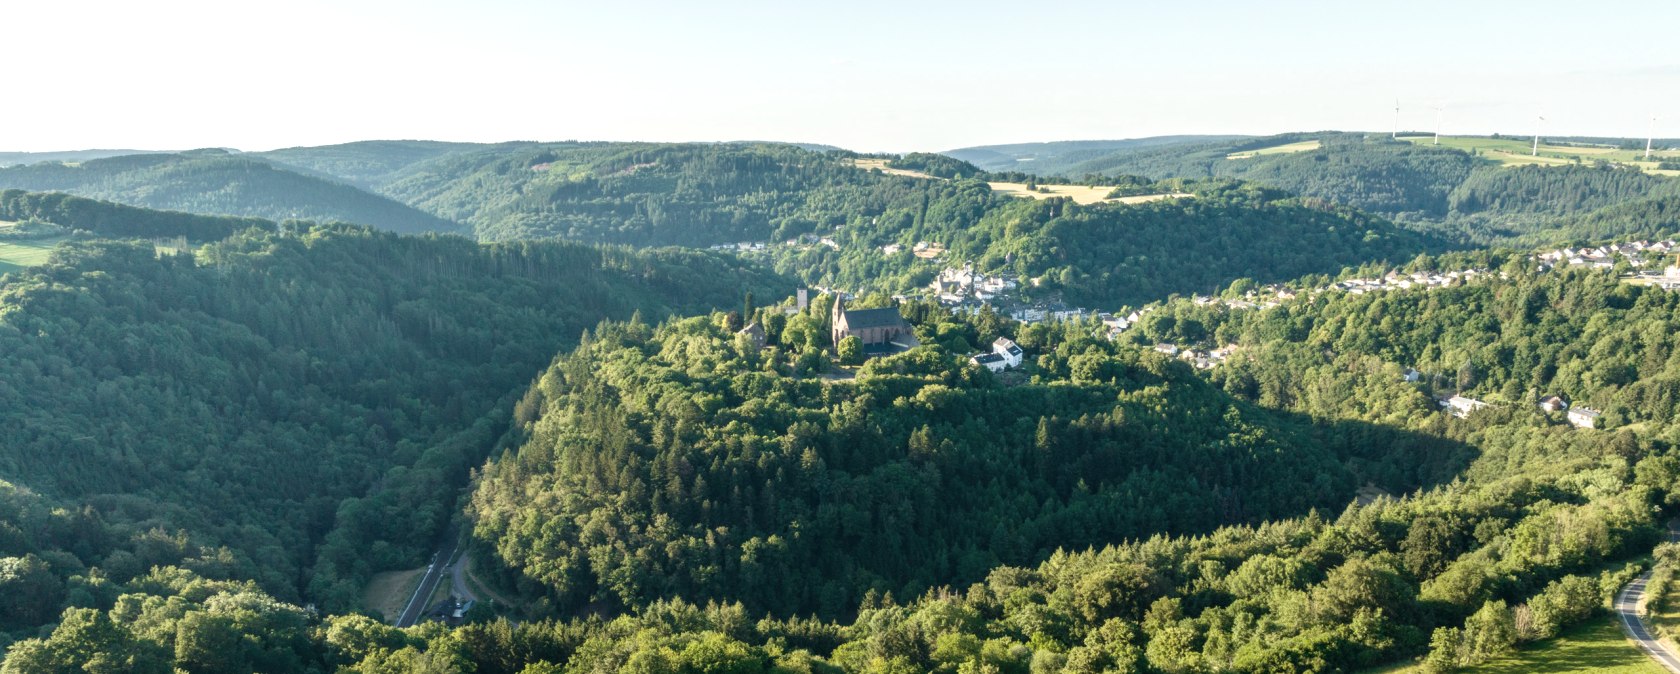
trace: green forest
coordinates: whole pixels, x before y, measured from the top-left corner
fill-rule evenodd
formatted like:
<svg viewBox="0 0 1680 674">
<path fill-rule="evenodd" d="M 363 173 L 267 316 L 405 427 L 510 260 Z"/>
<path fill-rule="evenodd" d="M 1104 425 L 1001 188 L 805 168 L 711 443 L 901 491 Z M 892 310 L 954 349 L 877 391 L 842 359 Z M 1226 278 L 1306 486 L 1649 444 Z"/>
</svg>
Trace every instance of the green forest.
<svg viewBox="0 0 1680 674">
<path fill-rule="evenodd" d="M 1025 174 L 1034 145 L 972 156 L 1005 174 L 944 154 L 870 155 L 777 143 L 449 143 L 386 141 L 241 154 L 218 151 L 109 157 L 1 169 L 0 218 L 14 232 L 56 232 L 51 260 L 0 277 L 0 672 L 998 672 L 1348 672 L 1413 661 L 1433 673 L 1466 669 L 1603 616 L 1609 597 L 1649 564 L 1680 496 L 1680 294 L 1624 282 L 1617 269 L 1541 269 L 1528 256 L 1538 246 L 1671 236 L 1680 228 L 1675 180 L 1607 164 L 1498 168 L 1472 153 L 1349 133 L 1069 146 L 1059 176 Z M 375 573 L 422 568 L 446 532 L 463 531 L 484 602 L 458 626 L 393 627 L 361 597 Z M 1142 320 L 1116 338 L 1095 318 L 1029 324 L 892 295 L 926 287 L 941 269 L 965 265 L 1020 280 L 1019 300 L 1142 310 Z M 871 360 L 830 339 L 829 293 L 795 308 L 796 287 L 851 290 L 848 307 L 899 307 L 922 346 Z M 1474 268 L 1490 272 L 1440 288 L 1371 293 L 1311 292 L 1333 278 Z M 1009 197 L 987 181 L 1091 185 L 1117 196 L 1188 195 L 1136 204 Z M 1182 298 L 1197 293 L 1234 299 L 1267 282 L 1303 291 L 1265 310 Z M 1023 367 L 995 374 L 969 362 L 1001 336 L 1026 350 Z M 1535 406 L 1546 395 L 1603 412 L 1591 430 Z M 1156 346 L 1226 353 L 1205 370 Z M 1454 394 L 1488 405 L 1460 419 L 1437 402 Z M 936 260 L 910 254 L 923 241 L 945 249 Z"/>
<path fill-rule="evenodd" d="M 603 318 L 653 317 L 732 304 L 743 287 L 771 294 L 788 282 L 716 256 L 678 251 L 633 251 L 554 243 L 522 243 L 484 247 L 462 238 L 403 237 L 360 228 L 291 224 L 274 231 L 248 230 L 188 253 L 156 253 L 150 244 L 99 240 L 63 245 L 48 265 L 0 277 L 0 430 L 0 467 L 9 504 L 0 521 L 0 555 L 23 567 L 0 581 L 8 610 L 0 628 L 20 637 L 56 616 L 60 606 L 107 606 L 123 588 L 156 567 L 174 567 L 215 580 L 252 580 L 272 597 L 338 611 L 350 607 L 370 572 L 408 565 L 427 550 L 451 517 L 455 492 L 496 441 L 517 392 L 554 353 Z"/>
<path fill-rule="evenodd" d="M 290 171 L 266 161 L 216 150 L 203 150 L 179 154 L 150 154 L 99 158 L 73 164 L 47 162 L 0 168 L 0 188 L 62 193 L 151 209 L 189 212 L 194 214 L 256 217 L 277 221 L 292 219 L 355 223 L 403 233 L 458 232 L 461 226 L 385 197 L 328 178 Z"/>
<path fill-rule="evenodd" d="M 435 623 L 402 631 L 358 615 L 320 616 L 193 560 L 152 568 L 67 611 L 50 634 L 13 645 L 4 671 L 56 671 L 100 657 L 129 671 L 379 671 L 1346 672 L 1412 657 L 1441 672 L 1482 662 L 1596 616 L 1654 546 L 1680 475 L 1673 410 L 1680 297 L 1617 282 L 1610 272 L 1534 272 L 1514 257 L 1498 277 L 1450 288 L 1360 296 L 1331 292 L 1266 310 L 1229 310 L 1174 301 L 1126 341 L 1095 339 L 1087 322 L 1021 325 L 986 314 L 959 319 L 926 304 L 903 307 L 928 346 L 841 372 L 820 355 L 824 312 L 753 306 L 688 318 L 602 322 L 539 376 L 508 410 L 507 439 L 476 478 L 468 507 L 484 560 L 507 564 L 497 584 L 523 598 L 519 623 L 488 617 L 453 630 Z M 1190 335 L 1238 345 L 1236 358 L 1203 375 L 1136 342 Z M 1009 334 L 1033 355 L 1025 371 L 994 376 L 961 360 L 962 349 Z M 1532 404 L 1541 391 L 1605 409 L 1603 429 L 1578 431 Z M 9 563 L 11 583 L 52 585 L 52 550 Z M 1462 420 L 1439 411 L 1431 396 L 1447 388 L 1495 404 Z M 764 349 L 733 330 L 754 318 L 768 329 Z M 1430 375 L 1415 384 L 1400 376 L 1409 365 Z M 44 517 L 15 497 L 16 517 Z"/>
</svg>

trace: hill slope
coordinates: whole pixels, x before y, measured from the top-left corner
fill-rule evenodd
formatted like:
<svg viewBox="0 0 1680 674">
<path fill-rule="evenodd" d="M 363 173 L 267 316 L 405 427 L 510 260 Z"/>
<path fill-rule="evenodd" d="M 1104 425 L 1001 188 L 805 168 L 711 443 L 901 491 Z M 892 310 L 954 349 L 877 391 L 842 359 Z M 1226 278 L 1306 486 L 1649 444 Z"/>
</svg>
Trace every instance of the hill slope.
<svg viewBox="0 0 1680 674">
<path fill-rule="evenodd" d="M 942 151 L 941 154 L 969 162 L 987 171 L 1002 172 L 1020 171 L 1044 176 L 1075 175 L 1071 169 L 1081 163 L 1119 152 L 1158 148 L 1167 146 L 1180 147 L 1240 140 L 1247 137 L 1230 135 L 1181 135 L 1118 140 L 1059 141 L 979 146 Z"/>
<path fill-rule="evenodd" d="M 191 255 L 158 255 L 150 245 L 99 241 L 69 244 L 46 267 L 11 273 L 0 287 L 0 468 L 0 491 L 18 491 L 16 511 L 0 508 L 0 558 L 35 556 L 48 561 L 43 582 L 62 590 L 94 566 L 108 583 L 125 583 L 155 566 L 180 566 L 211 578 L 256 580 L 273 595 L 338 611 L 352 605 L 369 572 L 418 563 L 449 516 L 468 467 L 490 451 L 515 391 L 555 353 L 598 320 L 736 305 L 745 290 L 766 296 L 787 284 L 717 256 L 673 251 L 632 252 L 553 243 L 485 247 L 456 237 L 403 237 L 359 228 L 286 226 L 279 233 L 250 230 Z M 63 601 L 88 601 L 84 591 L 43 593 L 33 619 L 0 618 L 0 631 L 29 630 L 57 616 Z"/>
<path fill-rule="evenodd" d="M 254 216 L 278 221 L 291 218 L 351 222 L 399 232 L 449 232 L 459 230 L 458 225 L 369 192 L 339 182 L 286 170 L 259 159 L 211 151 L 191 153 L 123 156 L 91 160 L 75 165 L 45 163 L 0 169 L 0 187 L 42 192 L 55 191 L 141 207 L 213 215 Z"/>
</svg>

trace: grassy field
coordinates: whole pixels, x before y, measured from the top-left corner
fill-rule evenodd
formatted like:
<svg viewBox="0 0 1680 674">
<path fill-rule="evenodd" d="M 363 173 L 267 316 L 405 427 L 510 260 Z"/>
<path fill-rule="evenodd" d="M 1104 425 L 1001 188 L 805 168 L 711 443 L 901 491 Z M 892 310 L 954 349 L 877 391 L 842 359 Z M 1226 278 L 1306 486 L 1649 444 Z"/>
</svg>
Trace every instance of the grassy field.
<svg viewBox="0 0 1680 674">
<path fill-rule="evenodd" d="M 22 241 L 0 241 L 0 273 L 37 265 L 45 263 L 54 247 L 65 239 L 65 237 L 47 239 Z"/>
<path fill-rule="evenodd" d="M 1647 619 L 1647 623 L 1661 639 L 1672 647 L 1675 643 L 1674 635 L 1680 634 L 1680 583 L 1670 582 L 1667 586 L 1661 606 L 1661 610 L 1653 612 Z"/>
<path fill-rule="evenodd" d="M 1321 145 L 1320 140 L 1310 140 L 1293 143 L 1284 144 L 1258 149 L 1227 154 L 1226 158 L 1231 160 L 1252 158 L 1256 156 L 1276 154 L 1285 154 L 1317 150 Z"/>
<path fill-rule="evenodd" d="M 1660 171 L 1656 169 L 1657 161 L 1643 161 L 1644 150 L 1624 150 L 1612 147 L 1560 145 L 1546 143 L 1543 136 L 1538 156 L 1530 155 L 1533 150 L 1532 139 L 1442 136 L 1439 145 L 1467 151 L 1478 150 L 1482 156 L 1512 166 L 1535 164 L 1558 165 L 1575 164 L 1577 159 L 1585 164 L 1599 159 L 1638 166 L 1648 172 L 1667 175 L 1680 175 L 1680 171 Z M 1665 150 L 1652 152 L 1653 160 L 1680 158 L 1680 150 Z M 1433 145 L 1433 136 L 1407 136 L 1400 139 L 1422 145 Z"/>
<path fill-rule="evenodd" d="M 884 174 L 934 180 L 940 179 L 922 172 L 902 169 L 890 168 L 886 166 L 889 160 L 885 159 L 855 159 L 851 162 L 858 168 L 865 170 L 880 169 Z"/>
<path fill-rule="evenodd" d="M 1110 186 L 1102 186 L 1094 187 L 1078 185 L 1039 185 L 1040 191 L 1029 190 L 1024 183 L 989 182 L 988 184 L 994 192 L 1011 196 L 1041 199 L 1053 197 L 1069 197 L 1079 204 L 1086 205 L 1101 203 L 1124 203 L 1128 204 L 1143 203 L 1170 198 L 1184 198 L 1192 195 L 1181 193 L 1130 196 L 1111 200 L 1107 195 L 1115 189 Z"/>
<path fill-rule="evenodd" d="M 1134 204 L 1170 198 L 1179 198 L 1191 196 L 1183 193 L 1144 195 L 1110 199 L 1106 196 L 1113 191 L 1114 187 L 1094 187 L 1078 185 L 1039 185 L 1044 191 L 1028 190 L 1024 183 L 988 182 L 992 190 L 1009 196 L 1042 199 L 1053 197 L 1068 197 L 1082 205 L 1101 203 L 1119 203 Z M 923 172 L 888 168 L 886 159 L 853 159 L 852 165 L 864 170 L 878 169 L 889 175 L 936 180 L 940 179 Z M 1309 141 L 1315 149 L 1319 141 Z"/>
<path fill-rule="evenodd" d="M 418 569 L 384 572 L 374 575 L 363 591 L 362 600 L 363 608 L 373 611 L 384 617 L 387 622 L 394 620 L 406 606 L 426 569 L 423 567 Z"/>
<path fill-rule="evenodd" d="M 1613 616 L 1607 614 L 1568 631 L 1556 638 L 1522 648 L 1512 655 L 1478 666 L 1459 670 L 1468 674 L 1556 674 L 1575 673 L 1626 674 L 1666 674 L 1664 670 L 1624 637 Z M 1368 672 L 1368 674 L 1423 674 L 1424 669 L 1418 664 L 1402 664 Z"/>
</svg>

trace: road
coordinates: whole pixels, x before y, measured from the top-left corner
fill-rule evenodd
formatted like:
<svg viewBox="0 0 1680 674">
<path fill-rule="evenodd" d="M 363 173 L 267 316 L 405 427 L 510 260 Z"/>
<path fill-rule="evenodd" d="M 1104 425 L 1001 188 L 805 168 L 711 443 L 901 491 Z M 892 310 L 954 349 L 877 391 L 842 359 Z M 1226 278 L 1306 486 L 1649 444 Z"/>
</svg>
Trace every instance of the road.
<svg viewBox="0 0 1680 674">
<path fill-rule="evenodd" d="M 1680 656 L 1655 636 L 1644 621 L 1642 611 L 1645 600 L 1644 591 L 1652 573 L 1648 570 L 1628 584 L 1617 596 L 1614 609 L 1625 633 L 1648 655 L 1669 671 L 1680 674 Z M 1669 525 L 1669 539 L 1673 541 L 1680 540 L 1680 532 L 1675 529 L 1676 524 L 1672 521 Z"/>
<path fill-rule="evenodd" d="M 395 624 L 398 628 L 413 626 L 422 617 L 429 606 L 429 600 L 450 567 L 450 563 L 454 558 L 459 546 L 459 538 L 454 532 L 450 532 L 433 556 L 424 576 Z"/>
</svg>

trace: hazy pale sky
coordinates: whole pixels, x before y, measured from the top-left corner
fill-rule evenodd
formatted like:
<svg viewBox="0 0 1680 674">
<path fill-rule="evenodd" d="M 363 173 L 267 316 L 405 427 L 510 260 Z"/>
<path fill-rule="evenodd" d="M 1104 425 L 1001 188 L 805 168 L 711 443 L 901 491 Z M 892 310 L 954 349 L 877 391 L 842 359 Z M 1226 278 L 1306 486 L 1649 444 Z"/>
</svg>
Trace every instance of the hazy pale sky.
<svg viewBox="0 0 1680 674">
<path fill-rule="evenodd" d="M 776 140 L 827 143 L 859 150 L 934 150 L 993 143 L 1211 133 L 1265 134 L 1299 130 L 1390 130 L 1397 98 L 1403 128 L 1432 131 L 1441 104 L 1446 132 L 1532 134 L 1542 113 L 1546 134 L 1643 136 L 1655 113 L 1658 136 L 1680 137 L 1680 1 L 1280 1 L 842 2 L 419 0 L 0 0 L 7 91 L 0 112 L 0 150 L 35 151 L 98 148 L 183 149 L 218 145 L 249 150 L 390 138 L 458 140 Z"/>
</svg>

